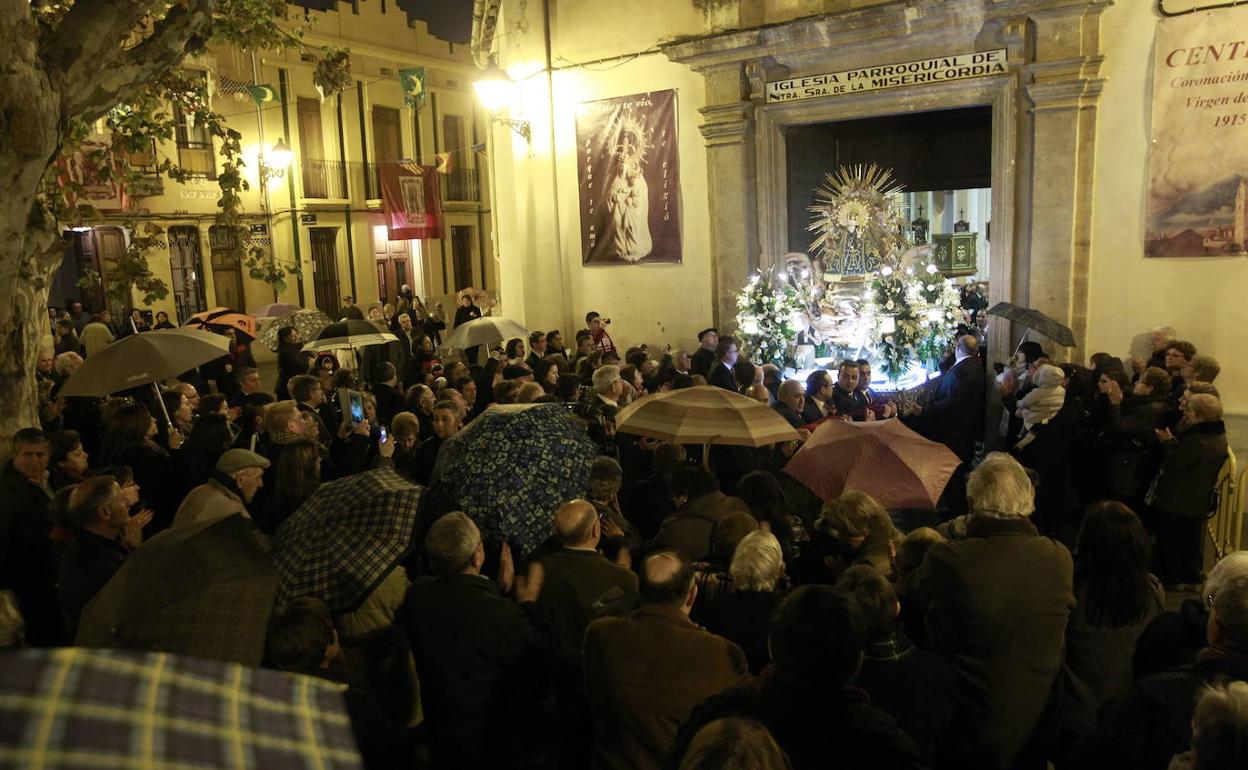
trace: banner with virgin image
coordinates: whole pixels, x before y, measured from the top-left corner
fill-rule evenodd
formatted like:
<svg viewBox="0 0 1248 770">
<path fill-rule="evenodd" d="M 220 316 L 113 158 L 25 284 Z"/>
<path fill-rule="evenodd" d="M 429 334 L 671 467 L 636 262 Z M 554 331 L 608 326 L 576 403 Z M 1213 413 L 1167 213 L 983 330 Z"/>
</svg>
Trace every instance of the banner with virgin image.
<svg viewBox="0 0 1248 770">
<path fill-rule="evenodd" d="M 1146 257 L 1242 256 L 1248 253 L 1248 7 L 1218 9 L 1161 20 L 1154 49 L 1152 118 L 1145 242 Z"/>
<path fill-rule="evenodd" d="M 678 143 L 675 89 L 581 103 L 576 109 L 577 156 L 583 263 L 588 265 L 654 262 L 676 263 L 682 260 Z"/>
<path fill-rule="evenodd" d="M 378 172 L 382 195 L 383 210 L 390 240 L 441 238 L 443 233 L 438 176 L 434 167 L 408 163 L 378 163 Z"/>
</svg>

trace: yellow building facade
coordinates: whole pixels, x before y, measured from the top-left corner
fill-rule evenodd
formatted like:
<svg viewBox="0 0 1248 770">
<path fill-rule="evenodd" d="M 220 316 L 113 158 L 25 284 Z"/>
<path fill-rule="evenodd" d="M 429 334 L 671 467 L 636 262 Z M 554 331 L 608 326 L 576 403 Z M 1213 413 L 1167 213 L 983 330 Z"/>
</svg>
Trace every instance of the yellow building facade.
<svg viewBox="0 0 1248 770">
<path fill-rule="evenodd" d="M 196 173 L 187 183 L 156 179 L 137 201 L 140 225 L 151 221 L 165 229 L 164 246 L 148 252 L 150 269 L 169 286 L 169 297 L 147 306 L 137 290 L 128 302 L 110 302 L 115 316 L 132 308 L 167 312 L 175 324 L 202 310 L 224 305 L 250 312 L 273 301 L 318 308 L 335 318 L 346 295 L 360 305 L 394 301 L 402 285 L 453 314 L 453 295 L 464 286 L 497 291 L 497 275 L 493 253 L 488 171 L 482 149 L 486 124 L 470 88 L 476 69 L 467 48 L 431 36 L 422 21 L 412 21 L 392 2 L 337 3 L 337 11 L 308 11 L 313 23 L 305 38 L 311 45 L 330 45 L 350 51 L 352 84 L 342 93 L 322 98 L 313 82 L 314 65 L 292 50 L 254 53 L 219 46 L 183 65 L 207 79 L 214 110 L 226 116 L 228 125 L 242 134 L 244 173 L 251 189 L 243 194 L 243 210 L 253 246 L 264 247 L 287 272 L 298 263 L 301 275 L 290 275 L 281 294 L 229 257 L 230 232 L 214 226 L 219 190 L 215 176 L 220 164 L 220 146 L 188 122 L 179 126 L 175 140 L 155 149 Z M 441 239 L 389 241 L 381 209 L 378 163 L 405 160 L 435 167 L 442 155 L 450 165 L 439 177 L 444 228 Z M 105 211 L 103 224 L 66 233 L 72 243 L 52 290 L 50 305 L 63 306 L 79 296 L 89 306 L 101 304 L 100 292 L 74 286 L 78 277 L 91 269 L 107 276 L 109 259 L 125 247 L 129 235 L 118 212 Z M 398 70 L 424 66 L 426 98 L 419 109 L 405 106 Z M 264 166 L 280 139 L 292 150 L 293 159 L 285 170 Z M 258 107 L 245 88 L 253 84 L 272 86 L 278 98 Z"/>
</svg>

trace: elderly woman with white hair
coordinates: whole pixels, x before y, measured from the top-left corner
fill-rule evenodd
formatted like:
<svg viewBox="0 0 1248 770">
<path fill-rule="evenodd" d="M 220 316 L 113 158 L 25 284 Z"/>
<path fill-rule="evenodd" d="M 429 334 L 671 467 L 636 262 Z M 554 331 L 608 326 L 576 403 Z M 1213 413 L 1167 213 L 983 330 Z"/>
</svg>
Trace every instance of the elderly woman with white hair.
<svg viewBox="0 0 1248 770">
<path fill-rule="evenodd" d="M 768 645 L 768 629 L 771 616 L 783 597 L 783 589 L 786 582 L 782 549 L 778 540 L 771 532 L 759 529 L 750 533 L 740 540 L 734 552 L 729 569 L 733 588 L 731 592 L 721 595 L 707 607 L 702 618 L 708 630 L 725 637 L 741 646 L 745 652 L 751 671 L 757 675 L 770 660 Z"/>
<path fill-rule="evenodd" d="M 1145 500 L 1158 511 L 1157 555 L 1159 576 L 1166 585 L 1199 584 L 1202 578 L 1204 521 L 1214 508 L 1213 496 L 1221 468 L 1228 458 L 1228 444 L 1221 403 L 1214 395 L 1196 394 L 1187 398 L 1183 418 L 1188 427 L 1176 437 L 1166 429 L 1156 431 L 1166 456 Z"/>
<path fill-rule="evenodd" d="M 953 722 L 961 727 L 948 736 L 949 766 L 1003 768 L 1027 763 L 1043 740 L 1032 740 L 1040 729 L 1052 688 L 1062 667 L 1067 620 L 1074 605 L 1072 556 L 1063 544 L 1041 535 L 1029 519 L 1034 509 L 1034 489 L 1026 470 L 1009 455 L 993 452 L 968 477 L 967 494 L 970 513 L 964 538 L 933 545 L 925 558 L 918 581 L 928 601 L 927 621 L 931 645 L 954 669 L 958 707 Z"/>
<path fill-rule="evenodd" d="M 1226 555 L 1211 568 L 1197 598 L 1184 600 L 1177 610 L 1161 613 L 1150 622 L 1137 641 L 1133 661 L 1133 670 L 1136 678 L 1192 664 L 1206 643 L 1208 612 L 1212 597 L 1230 579 L 1241 576 L 1248 577 L 1248 550 L 1239 550 Z"/>
</svg>

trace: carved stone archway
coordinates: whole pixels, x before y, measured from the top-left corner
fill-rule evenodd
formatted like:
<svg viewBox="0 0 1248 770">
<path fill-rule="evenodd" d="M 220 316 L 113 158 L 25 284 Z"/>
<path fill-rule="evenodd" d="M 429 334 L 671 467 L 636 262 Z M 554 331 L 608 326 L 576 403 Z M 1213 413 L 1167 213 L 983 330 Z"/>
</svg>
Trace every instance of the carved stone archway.
<svg viewBox="0 0 1248 770">
<path fill-rule="evenodd" d="M 701 131 L 706 141 L 716 323 L 727 327 L 735 313 L 734 295 L 750 273 L 786 252 L 785 126 L 980 105 L 993 109 L 993 246 L 990 265 L 990 302 L 1011 301 L 1032 306 L 1070 325 L 1080 346 L 1086 337 L 1088 263 L 1091 244 L 1093 166 L 1100 63 L 1099 16 L 1113 0 L 912 0 L 669 43 L 661 48 L 671 60 L 686 64 L 706 78 L 706 100 Z M 764 83 L 779 79 L 992 49 L 1007 50 L 1008 73 L 996 76 L 773 104 L 765 103 Z M 999 359 L 1013 349 L 1007 327 L 991 328 L 990 348 Z"/>
</svg>

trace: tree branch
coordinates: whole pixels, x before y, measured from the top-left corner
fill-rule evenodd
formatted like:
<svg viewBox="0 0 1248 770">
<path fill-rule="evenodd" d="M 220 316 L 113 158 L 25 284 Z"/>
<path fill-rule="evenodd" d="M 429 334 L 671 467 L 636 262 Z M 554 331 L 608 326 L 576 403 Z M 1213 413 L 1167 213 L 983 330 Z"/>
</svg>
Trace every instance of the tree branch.
<svg viewBox="0 0 1248 770">
<path fill-rule="evenodd" d="M 198 37 L 206 37 L 211 28 L 213 12 L 219 0 L 187 0 L 185 6 L 174 6 L 156 25 L 151 35 L 138 45 L 121 53 L 112 64 L 102 69 L 98 63 L 90 68 L 90 77 L 85 73 L 67 80 L 65 87 L 67 117 L 93 120 L 178 64 L 186 55 L 189 42 Z M 121 40 L 114 39 L 112 44 L 120 46 Z"/>
<path fill-rule="evenodd" d="M 161 0 L 131 0 L 119 3 L 108 0 L 77 0 L 58 24 L 47 33 L 40 45 L 41 55 L 46 65 L 61 70 L 71 83 L 85 73 L 106 68 L 122 51 L 122 46 L 141 19 L 161 5 Z"/>
</svg>

